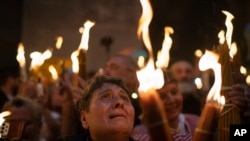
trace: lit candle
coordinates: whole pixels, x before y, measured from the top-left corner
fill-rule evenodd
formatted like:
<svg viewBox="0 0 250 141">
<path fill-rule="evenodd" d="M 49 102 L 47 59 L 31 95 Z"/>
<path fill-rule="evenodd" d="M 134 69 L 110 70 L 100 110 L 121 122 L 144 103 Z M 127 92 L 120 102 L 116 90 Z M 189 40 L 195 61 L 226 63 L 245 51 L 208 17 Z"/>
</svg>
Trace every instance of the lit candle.
<svg viewBox="0 0 250 141">
<path fill-rule="evenodd" d="M 59 78 L 58 75 L 56 68 L 52 65 L 49 66 L 49 71 L 51 74 L 51 75 L 53 82 L 56 82 L 58 79 Z"/>
<path fill-rule="evenodd" d="M 162 70 L 159 68 L 155 69 L 153 54 L 149 36 L 149 30 L 148 28 L 152 18 L 153 14 L 151 6 L 149 0 L 140 0 L 142 6 L 143 12 L 142 10 L 142 15 L 139 21 L 139 26 L 137 32 L 138 36 L 141 37 L 149 53 L 149 58 L 147 64 L 146 62 L 146 66 L 137 71 L 137 76 L 140 83 L 138 90 L 139 92 L 139 100 L 142 110 L 144 120 L 152 141 L 157 141 L 161 140 L 168 141 L 172 140 L 172 136 L 168 125 L 168 121 L 164 110 L 163 105 L 156 90 L 162 87 L 164 83 L 164 78 Z"/>
<path fill-rule="evenodd" d="M 78 86 L 78 79 L 79 65 L 79 61 L 77 57 L 79 53 L 77 49 L 76 51 L 75 51 L 71 54 L 72 66 L 73 75 L 72 76 L 72 82 L 74 86 Z"/>
<path fill-rule="evenodd" d="M 226 19 L 225 24 L 227 28 L 226 37 L 226 42 L 228 43 L 217 47 L 217 51 L 220 55 L 220 59 L 219 61 L 221 65 L 222 63 L 222 85 L 224 90 L 222 92 L 221 90 L 221 95 L 225 96 L 226 102 L 226 103 L 221 113 L 219 118 L 218 129 L 218 139 L 219 141 L 223 140 L 229 140 L 230 135 L 229 134 L 229 128 L 231 124 L 239 124 L 241 123 L 240 110 L 228 100 L 228 89 L 225 88 L 229 88 L 235 83 L 240 83 L 245 80 L 241 78 L 240 69 L 240 60 L 239 53 L 237 56 L 237 50 L 236 43 L 231 43 L 231 41 L 233 29 L 232 19 L 234 18 L 232 14 L 226 11 L 221 11 L 227 16 Z"/>
<path fill-rule="evenodd" d="M 94 22 L 87 20 L 84 24 L 84 28 L 83 28 L 81 41 L 78 49 L 79 53 L 78 52 L 79 70 L 78 75 L 85 79 L 87 79 L 86 61 L 86 57 L 88 48 L 89 37 L 89 33 L 90 29 L 96 24 Z"/>
<path fill-rule="evenodd" d="M 20 68 L 20 77 L 21 81 L 26 82 L 27 80 L 26 64 L 25 57 L 24 47 L 22 43 L 19 43 L 18 47 L 18 51 L 17 51 L 18 53 L 16 57 L 17 61 L 19 62 Z"/>
<path fill-rule="evenodd" d="M 43 66 L 44 61 L 50 58 L 51 58 L 52 54 L 52 50 L 50 49 L 45 50 L 43 53 L 36 51 L 31 53 L 30 55 L 31 61 L 30 70 L 31 74 L 32 74 L 37 77 L 39 77 L 39 69 L 42 64 Z"/>
<path fill-rule="evenodd" d="M 213 69 L 215 78 L 214 83 L 209 92 L 207 96 L 206 103 L 203 109 L 200 117 L 197 123 L 197 124 L 193 137 L 193 141 L 211 141 L 213 137 L 213 133 L 217 127 L 218 120 L 219 116 L 219 114 L 225 101 L 224 97 L 220 97 L 221 83 L 221 66 L 218 62 L 219 56 L 213 52 L 209 51 L 206 50 L 205 54 L 202 56 L 199 62 L 199 67 L 201 71 L 206 71 L 204 70 Z"/>
<path fill-rule="evenodd" d="M 63 41 L 63 37 L 62 36 L 58 36 L 56 40 L 56 44 L 55 45 L 56 49 L 61 49 L 61 48 Z"/>
</svg>

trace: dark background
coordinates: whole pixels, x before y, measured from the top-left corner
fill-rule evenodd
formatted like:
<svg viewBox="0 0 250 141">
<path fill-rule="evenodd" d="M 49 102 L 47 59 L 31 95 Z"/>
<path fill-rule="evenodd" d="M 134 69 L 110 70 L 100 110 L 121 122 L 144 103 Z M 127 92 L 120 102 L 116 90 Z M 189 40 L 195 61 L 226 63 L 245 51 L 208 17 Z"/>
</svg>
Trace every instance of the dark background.
<svg viewBox="0 0 250 141">
<path fill-rule="evenodd" d="M 109 28 L 109 31 L 116 29 L 119 33 L 121 28 L 124 33 L 129 31 L 131 33 L 136 32 L 137 22 L 141 12 L 140 5 L 134 0 L 108 0 L 106 1 L 78 0 L 80 4 L 73 4 L 62 2 L 58 4 L 56 0 L 48 1 L 39 1 L 39 5 L 35 1 L 25 0 L 1 0 L 0 3 L 0 60 L 1 64 L 11 64 L 10 62 L 15 60 L 18 42 L 22 41 L 28 46 L 28 50 L 43 50 L 40 45 L 47 46 L 52 44 L 56 35 L 54 24 L 57 28 L 66 29 L 62 25 L 69 26 L 74 26 L 75 29 L 79 28 L 87 15 L 94 19 L 97 15 L 100 22 L 106 25 L 92 30 L 93 34 L 105 36 L 105 30 L 97 31 L 99 29 Z M 150 26 L 150 34 L 155 56 L 157 51 L 161 48 L 164 33 L 163 32 L 164 26 L 172 26 L 174 29 L 174 34 L 172 35 L 173 43 L 171 51 L 171 62 L 180 59 L 185 59 L 191 62 L 194 60 L 193 54 L 196 49 L 210 49 L 217 44 L 218 40 L 217 34 L 222 29 L 226 30 L 224 23 L 225 21 L 225 15 L 221 13 L 221 10 L 227 10 L 235 16 L 233 22 L 234 28 L 232 41 L 236 41 L 241 53 L 242 64 L 248 68 L 250 64 L 248 58 L 249 54 L 249 50 L 244 34 L 244 30 L 247 24 L 250 20 L 249 12 L 250 6 L 248 0 L 152 0 L 152 5 L 154 12 L 154 16 Z M 118 40 L 119 34 L 113 34 L 114 41 L 114 46 L 121 46 L 118 42 L 125 46 L 141 46 L 135 35 L 127 35 L 128 40 Z M 66 41 L 67 46 L 72 46 L 76 48 L 80 39 L 80 33 L 74 34 L 70 31 L 66 33 L 58 32 L 58 34 L 65 34 L 68 40 Z M 58 11 L 70 11 L 76 9 L 80 10 L 82 19 L 69 15 L 64 14 L 52 15 Z M 109 18 L 100 5 L 112 5 L 113 10 L 109 16 L 121 14 L 114 19 Z M 102 65 L 103 59 L 94 63 L 89 59 L 89 64 L 97 66 L 90 66 L 90 68 L 95 69 Z M 44 44 L 38 34 L 44 34 L 43 36 L 50 37 L 51 40 Z M 31 14 L 35 7 L 35 12 L 40 14 L 35 20 Z M 101 43 L 92 40 L 90 44 L 96 46 Z M 51 26 L 49 30 L 45 35 L 45 29 L 40 28 L 43 24 L 43 28 Z M 118 24 L 108 26 L 111 20 L 118 22 Z M 94 51 L 90 51 L 90 58 L 94 56 Z M 113 53 L 118 51 L 120 48 L 113 48 Z M 62 19 L 56 20 L 57 17 L 64 18 L 64 22 Z M 93 10 L 100 7 L 98 12 Z M 48 13 L 48 9 L 42 9 L 52 7 Z M 102 38 L 98 36 L 98 41 Z M 74 50 L 73 47 L 68 50 Z M 125 43 L 131 42 L 130 45 Z M 85 7 L 93 7 L 88 9 Z M 127 22 L 123 25 L 123 21 Z M 106 33 L 108 35 L 113 33 Z"/>
</svg>

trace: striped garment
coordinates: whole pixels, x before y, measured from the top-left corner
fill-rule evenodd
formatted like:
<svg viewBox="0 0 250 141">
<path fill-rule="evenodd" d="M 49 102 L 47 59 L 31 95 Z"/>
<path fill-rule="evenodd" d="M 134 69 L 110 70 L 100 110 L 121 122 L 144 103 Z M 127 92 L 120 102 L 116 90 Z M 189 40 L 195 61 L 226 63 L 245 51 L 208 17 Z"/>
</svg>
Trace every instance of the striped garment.
<svg viewBox="0 0 250 141">
<path fill-rule="evenodd" d="M 196 123 L 198 119 L 198 116 L 182 114 L 180 114 L 178 118 L 179 118 L 179 122 L 178 127 L 177 129 L 171 129 L 171 131 L 174 141 L 190 141 L 192 140 L 192 136 Z M 132 134 L 132 138 L 136 140 L 137 141 L 152 141 L 150 138 L 150 136 L 147 131 L 147 128 L 143 125 L 137 125 L 134 129 L 134 130 Z"/>
</svg>

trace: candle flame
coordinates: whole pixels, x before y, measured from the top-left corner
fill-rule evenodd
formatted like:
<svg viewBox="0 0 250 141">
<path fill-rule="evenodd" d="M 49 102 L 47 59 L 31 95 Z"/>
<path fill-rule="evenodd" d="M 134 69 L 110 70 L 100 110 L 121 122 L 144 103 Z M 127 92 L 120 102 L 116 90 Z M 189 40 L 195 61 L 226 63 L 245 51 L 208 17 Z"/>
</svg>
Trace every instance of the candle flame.
<svg viewBox="0 0 250 141">
<path fill-rule="evenodd" d="M 61 49 L 61 48 L 63 41 L 63 37 L 62 36 L 58 36 L 57 39 L 55 46 L 57 49 Z"/>
<path fill-rule="evenodd" d="M 172 40 L 170 36 L 170 34 L 173 34 L 174 32 L 174 31 L 172 27 L 166 27 L 164 28 L 165 34 L 165 38 L 164 38 L 162 47 L 161 51 L 158 52 L 157 60 L 156 62 L 156 66 L 160 68 L 167 68 L 169 64 L 170 56 L 169 52 L 171 48 L 173 40 L 172 42 Z"/>
<path fill-rule="evenodd" d="M 249 74 L 246 78 L 246 82 L 249 86 L 250 84 L 250 76 Z"/>
<path fill-rule="evenodd" d="M 226 31 L 222 30 L 218 33 L 219 42 L 220 44 L 224 44 L 225 40 L 225 32 Z"/>
<path fill-rule="evenodd" d="M 144 56 L 139 56 L 138 59 L 137 63 L 139 67 L 139 68 L 143 68 L 145 64 L 145 60 Z"/>
<path fill-rule="evenodd" d="M 222 14 L 223 12 L 226 16 L 226 19 L 225 24 L 227 28 L 226 37 L 227 43 L 230 50 L 231 41 L 233 30 L 233 26 L 232 21 L 234 18 L 234 16 L 230 13 L 228 11 L 222 10 Z"/>
<path fill-rule="evenodd" d="M 95 22 L 93 22 L 89 20 L 88 20 L 84 23 L 84 27 L 82 35 L 81 40 L 79 47 L 79 49 L 89 50 L 88 49 L 89 36 L 89 32 L 91 28 L 95 25 Z"/>
<path fill-rule="evenodd" d="M 243 66 L 240 67 L 240 71 L 245 77 L 247 74 L 247 69 Z"/>
<path fill-rule="evenodd" d="M 5 121 L 4 117 L 8 116 L 12 113 L 9 111 L 3 111 L 5 112 L 1 112 L 0 115 L 0 127 L 4 122 Z"/>
<path fill-rule="evenodd" d="M 153 59 L 153 57 L 151 43 L 149 35 L 149 28 L 148 28 L 152 19 L 153 15 L 153 13 L 151 5 L 149 0 L 140 0 L 140 1 L 142 8 L 142 14 L 139 20 L 139 25 L 137 30 L 137 34 L 140 39 L 141 37 L 147 49 L 150 53 L 149 52 L 150 59 Z M 151 61 L 152 63 L 152 60 L 148 60 Z"/>
<path fill-rule="evenodd" d="M 233 42 L 231 45 L 229 53 L 230 57 L 233 58 L 237 53 L 237 46 L 236 42 Z"/>
<path fill-rule="evenodd" d="M 195 54 L 195 56 L 200 58 L 203 54 L 203 52 L 199 49 L 197 49 L 194 54 Z"/>
<path fill-rule="evenodd" d="M 137 76 L 140 83 L 139 89 L 138 87 L 139 92 L 144 92 L 149 90 L 150 89 L 158 89 L 162 87 L 164 83 L 164 79 L 162 70 L 158 68 L 156 69 L 155 70 L 154 63 L 153 54 L 150 40 L 149 35 L 149 28 L 148 28 L 152 18 L 153 14 L 151 6 L 149 0 L 140 0 L 142 7 L 142 15 L 139 21 L 139 24 L 137 32 L 139 38 L 142 37 L 142 39 L 149 53 L 149 58 L 147 63 L 146 66 L 138 71 L 137 72 Z"/>
<path fill-rule="evenodd" d="M 79 61 L 78 60 L 79 50 L 74 51 L 71 55 L 72 65 L 72 70 L 74 73 L 78 73 L 79 71 Z"/>
<path fill-rule="evenodd" d="M 206 50 L 204 55 L 201 58 L 199 62 L 199 67 L 201 71 L 206 71 L 204 70 L 212 69 L 214 73 L 215 79 L 214 78 L 214 83 L 209 92 L 207 96 L 206 102 L 207 101 L 216 101 L 220 104 L 224 104 L 222 99 L 223 99 L 220 95 L 222 81 L 221 74 L 221 66 L 219 62 L 218 63 L 219 57 L 219 55 L 211 51 Z"/>
<path fill-rule="evenodd" d="M 41 53 L 37 51 L 33 52 L 30 54 L 30 55 L 31 60 L 32 58 L 31 63 L 30 69 L 36 69 L 40 67 L 44 62 L 46 60 L 50 58 L 51 58 L 52 54 L 52 50 L 50 49 L 45 50 L 43 53 Z"/>
<path fill-rule="evenodd" d="M 197 89 L 201 89 L 203 87 L 202 83 L 201 78 L 196 78 L 195 80 L 195 84 Z"/>
<path fill-rule="evenodd" d="M 58 74 L 56 68 L 52 65 L 49 66 L 49 71 L 51 74 L 53 80 L 57 80 L 58 78 Z"/>
<path fill-rule="evenodd" d="M 22 43 L 19 43 L 18 48 L 18 52 L 17 50 L 18 53 L 16 57 L 17 61 L 18 61 L 21 68 L 25 68 L 25 62 L 26 64 L 25 57 L 24 47 Z"/>
</svg>

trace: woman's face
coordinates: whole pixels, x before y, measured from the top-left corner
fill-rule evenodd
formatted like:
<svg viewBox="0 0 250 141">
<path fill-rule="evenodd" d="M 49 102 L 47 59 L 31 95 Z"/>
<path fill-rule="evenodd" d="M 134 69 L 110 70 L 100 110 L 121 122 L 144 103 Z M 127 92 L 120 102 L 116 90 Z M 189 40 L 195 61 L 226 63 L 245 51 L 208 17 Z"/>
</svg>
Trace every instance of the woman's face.
<svg viewBox="0 0 250 141">
<path fill-rule="evenodd" d="M 129 135 L 132 131 L 134 122 L 134 109 L 131 103 L 128 95 L 123 89 L 118 86 L 114 84 L 109 83 L 102 84 L 104 85 L 93 92 L 93 96 L 90 101 L 89 110 L 90 111 L 83 111 L 81 114 L 82 124 L 84 128 L 88 128 L 93 139 L 96 136 L 105 135 L 115 133 L 121 133 L 125 135 Z"/>
<path fill-rule="evenodd" d="M 160 93 L 160 97 L 163 102 L 164 108 L 167 115 L 168 120 L 171 121 L 178 119 L 178 117 L 182 110 L 183 102 L 183 98 L 179 90 L 178 91 L 177 83 L 169 83 L 164 86 L 164 87 L 159 90 L 158 91 L 159 95 Z"/>
</svg>

